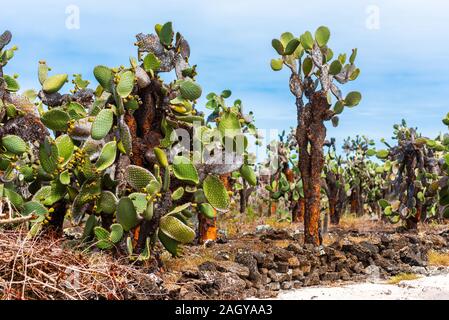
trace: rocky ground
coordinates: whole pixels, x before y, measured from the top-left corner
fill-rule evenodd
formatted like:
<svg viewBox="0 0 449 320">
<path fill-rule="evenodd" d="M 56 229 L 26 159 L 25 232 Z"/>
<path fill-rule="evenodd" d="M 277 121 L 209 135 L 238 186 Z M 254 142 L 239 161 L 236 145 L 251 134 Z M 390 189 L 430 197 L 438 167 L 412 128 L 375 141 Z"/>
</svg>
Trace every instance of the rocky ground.
<svg viewBox="0 0 449 320">
<path fill-rule="evenodd" d="M 356 229 L 345 227 L 334 228 L 325 238 L 324 246 L 318 248 L 308 245 L 303 245 L 302 226 L 294 225 L 277 229 L 266 225 L 252 227 L 252 232 L 246 232 L 241 236 L 220 237 L 217 241 L 199 245 L 185 246 L 182 256 L 174 259 L 166 252 L 159 256 L 159 264 L 154 256 L 144 264 L 130 263 L 125 255 L 97 250 L 94 245 L 89 248 L 72 245 L 69 239 L 29 239 L 26 232 L 4 231 L 0 236 L 0 298 L 5 299 L 238 299 L 266 298 L 297 299 L 347 297 L 366 298 L 390 295 L 390 299 L 401 294 L 400 287 L 382 283 L 397 275 L 408 274 L 424 276 L 436 276 L 446 271 L 445 265 L 449 265 L 449 230 L 447 226 L 437 226 L 414 233 L 400 233 L 392 229 Z M 429 292 L 430 296 L 438 293 L 434 289 L 445 289 L 443 282 L 431 277 L 429 281 L 435 284 Z M 416 295 L 422 288 L 409 292 Z M 340 287 L 344 289 L 330 288 L 325 286 Z M 362 295 L 365 291 L 374 295 Z"/>
<path fill-rule="evenodd" d="M 363 282 L 374 279 L 381 280 L 403 273 L 429 275 L 443 272 L 445 267 L 428 266 L 427 257 L 429 250 L 446 252 L 448 248 L 449 230 L 421 233 L 367 232 L 363 233 L 355 231 L 340 235 L 333 234 L 334 241 L 327 246 L 316 248 L 306 245 L 301 245 L 301 234 L 269 229 L 255 234 L 251 234 L 230 241 L 220 240 L 216 243 L 209 243 L 206 248 L 190 247 L 181 260 L 177 259 L 179 266 L 171 265 L 170 272 L 161 273 L 161 289 L 172 299 L 229 299 L 258 298 L 272 298 L 280 295 L 281 299 L 303 297 L 302 291 L 291 290 L 321 285 L 336 285 L 354 282 Z M 320 289 L 305 293 L 305 297 L 316 296 Z M 357 287 L 349 287 L 353 292 Z M 195 259 L 201 256 L 202 260 Z"/>
</svg>

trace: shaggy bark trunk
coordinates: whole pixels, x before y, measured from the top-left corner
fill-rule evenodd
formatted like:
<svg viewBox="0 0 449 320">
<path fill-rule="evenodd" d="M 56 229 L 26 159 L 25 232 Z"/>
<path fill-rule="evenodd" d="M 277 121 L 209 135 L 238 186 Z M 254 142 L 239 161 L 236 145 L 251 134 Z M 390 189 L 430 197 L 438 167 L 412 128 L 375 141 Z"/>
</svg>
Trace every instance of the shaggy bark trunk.
<svg viewBox="0 0 449 320">
<path fill-rule="evenodd" d="M 323 121 L 329 120 L 329 106 L 326 96 L 320 92 L 315 92 L 309 99 L 310 103 L 304 107 L 301 98 L 297 98 L 298 124 L 296 135 L 298 143 L 300 156 L 299 167 L 303 182 L 303 187 L 305 199 L 304 229 L 305 243 L 320 245 L 322 241 L 320 231 L 320 204 L 321 182 L 321 174 L 324 163 L 323 147 L 326 135 L 326 128 Z"/>
<path fill-rule="evenodd" d="M 240 196 L 240 213 L 244 214 L 246 212 L 247 204 L 247 185 L 245 181 L 243 181 L 242 188 L 239 192 Z"/>
</svg>

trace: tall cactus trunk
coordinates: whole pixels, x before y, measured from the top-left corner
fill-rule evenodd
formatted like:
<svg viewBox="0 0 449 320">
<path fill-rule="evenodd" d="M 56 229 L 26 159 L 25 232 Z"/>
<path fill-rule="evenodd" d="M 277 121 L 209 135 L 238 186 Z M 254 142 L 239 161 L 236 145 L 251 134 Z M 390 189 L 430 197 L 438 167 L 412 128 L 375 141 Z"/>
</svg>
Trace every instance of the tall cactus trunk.
<svg viewBox="0 0 449 320">
<path fill-rule="evenodd" d="M 303 107 L 301 99 L 297 99 L 298 125 L 296 135 L 299 148 L 299 168 L 302 176 L 305 201 L 304 230 L 304 235 L 305 243 L 316 245 L 321 245 L 322 241 L 320 230 L 320 219 L 321 179 L 321 174 L 324 164 L 324 155 L 323 150 L 326 134 L 326 128 L 323 122 L 329 119 L 329 106 L 326 96 L 321 92 L 316 92 L 310 98 L 310 103 Z"/>
</svg>

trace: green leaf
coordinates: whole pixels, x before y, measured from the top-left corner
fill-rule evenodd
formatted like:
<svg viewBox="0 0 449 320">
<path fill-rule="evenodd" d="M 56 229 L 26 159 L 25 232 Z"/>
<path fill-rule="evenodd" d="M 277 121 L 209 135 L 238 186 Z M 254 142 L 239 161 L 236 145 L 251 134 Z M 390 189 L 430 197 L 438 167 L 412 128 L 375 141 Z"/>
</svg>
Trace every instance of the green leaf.
<svg viewBox="0 0 449 320">
<path fill-rule="evenodd" d="M 127 98 L 131 93 L 134 87 L 135 78 L 135 74 L 132 71 L 128 70 L 121 73 L 120 74 L 120 79 L 117 85 L 116 90 L 118 94 L 121 98 Z"/>
<path fill-rule="evenodd" d="M 116 141 L 111 141 L 107 143 L 104 146 L 96 163 L 96 168 L 100 171 L 102 171 L 106 169 L 111 166 L 114 162 L 116 157 L 117 145 Z"/>
<path fill-rule="evenodd" d="M 1 138 L 1 142 L 4 148 L 8 151 L 14 154 L 19 155 L 23 154 L 27 149 L 27 145 L 25 141 L 21 138 L 19 136 L 13 135 L 6 135 Z"/>
<path fill-rule="evenodd" d="M 92 138 L 95 140 L 100 140 L 102 139 L 108 134 L 112 127 L 113 123 L 113 113 L 111 109 L 102 109 L 96 117 L 92 124 L 91 133 Z"/>
<path fill-rule="evenodd" d="M 316 30 L 315 35 L 315 37 L 317 44 L 321 47 L 325 46 L 328 42 L 330 37 L 330 31 L 327 27 L 323 26 L 321 26 Z"/>
<path fill-rule="evenodd" d="M 177 156 L 174 158 L 173 165 L 173 172 L 176 178 L 180 180 L 190 182 L 195 184 L 199 184 L 199 180 L 198 173 L 195 167 L 188 158 L 181 156 Z"/>
<path fill-rule="evenodd" d="M 273 39 L 272 41 L 272 45 L 275 50 L 276 50 L 279 55 L 284 55 L 284 47 L 281 42 L 281 41 L 277 39 Z"/>
<path fill-rule="evenodd" d="M 67 81 L 69 75 L 65 74 L 58 74 L 47 78 L 44 82 L 42 86 L 44 92 L 49 94 L 57 92 L 62 88 Z"/>
<path fill-rule="evenodd" d="M 229 196 L 225 187 L 222 182 L 217 176 L 210 175 L 203 181 L 203 188 L 204 194 L 209 203 L 216 209 L 225 210 L 229 207 L 230 201 Z"/>
<path fill-rule="evenodd" d="M 41 118 L 42 123 L 48 128 L 55 131 L 60 131 L 64 132 L 67 131 L 68 127 L 68 122 L 70 121 L 70 117 L 68 113 L 60 109 L 56 108 L 54 108 L 44 113 L 42 117 Z"/>
</svg>

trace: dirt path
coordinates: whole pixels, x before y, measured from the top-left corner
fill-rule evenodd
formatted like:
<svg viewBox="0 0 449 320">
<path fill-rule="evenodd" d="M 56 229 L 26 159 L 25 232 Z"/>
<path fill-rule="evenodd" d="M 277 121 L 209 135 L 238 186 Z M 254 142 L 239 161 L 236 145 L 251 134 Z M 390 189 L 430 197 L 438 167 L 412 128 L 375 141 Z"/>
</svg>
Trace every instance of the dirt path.
<svg viewBox="0 0 449 320">
<path fill-rule="evenodd" d="M 439 300 L 445 300 L 449 299 L 449 274 L 444 274 L 407 281 L 402 281 L 396 285 L 389 284 L 385 282 L 369 283 L 365 283 L 346 285 L 339 287 L 312 287 L 282 293 L 276 298 L 280 300 L 368 300 L 372 299 L 379 300 L 422 300 L 426 299 Z"/>
</svg>

